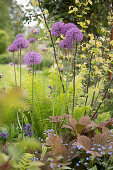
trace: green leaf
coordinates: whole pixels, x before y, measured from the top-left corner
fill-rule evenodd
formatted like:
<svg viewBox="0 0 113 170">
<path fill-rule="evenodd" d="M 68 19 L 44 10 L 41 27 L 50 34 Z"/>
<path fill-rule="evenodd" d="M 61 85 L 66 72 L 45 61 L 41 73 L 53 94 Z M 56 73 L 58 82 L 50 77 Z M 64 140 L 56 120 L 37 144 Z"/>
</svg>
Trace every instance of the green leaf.
<svg viewBox="0 0 113 170">
<path fill-rule="evenodd" d="M 47 151 L 47 147 L 46 146 L 42 146 L 42 150 L 41 159 L 42 161 L 42 159 L 46 153 Z"/>
<path fill-rule="evenodd" d="M 71 168 L 67 166 L 63 166 L 62 169 L 67 169 L 65 170 L 70 169 L 71 169 Z"/>
<path fill-rule="evenodd" d="M 89 169 L 90 170 L 97 170 L 97 166 L 95 165 L 94 167 Z"/>
</svg>

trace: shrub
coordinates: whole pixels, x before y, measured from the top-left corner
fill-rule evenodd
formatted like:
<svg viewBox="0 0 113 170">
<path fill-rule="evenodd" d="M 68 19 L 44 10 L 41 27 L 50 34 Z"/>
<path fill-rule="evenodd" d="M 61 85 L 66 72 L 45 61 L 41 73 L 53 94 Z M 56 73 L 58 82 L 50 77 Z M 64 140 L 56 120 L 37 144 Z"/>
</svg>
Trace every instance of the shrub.
<svg viewBox="0 0 113 170">
<path fill-rule="evenodd" d="M 0 54 L 2 54 L 6 51 L 8 44 L 8 35 L 4 30 L 0 30 Z"/>
<path fill-rule="evenodd" d="M 0 56 L 0 64 L 9 64 L 7 63 L 11 62 L 11 57 L 8 57 L 10 56 L 6 53 L 2 54 Z"/>
</svg>

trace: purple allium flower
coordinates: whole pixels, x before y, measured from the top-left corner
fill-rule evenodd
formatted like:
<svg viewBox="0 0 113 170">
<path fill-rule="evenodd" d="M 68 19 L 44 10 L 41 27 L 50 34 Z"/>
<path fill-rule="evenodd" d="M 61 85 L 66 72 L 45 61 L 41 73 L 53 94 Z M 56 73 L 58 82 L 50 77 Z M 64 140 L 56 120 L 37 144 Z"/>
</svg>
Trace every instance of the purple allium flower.
<svg viewBox="0 0 113 170">
<path fill-rule="evenodd" d="M 42 56 L 38 53 L 34 51 L 29 51 L 31 52 L 28 52 L 25 56 L 24 60 L 25 64 L 30 65 L 36 64 L 40 64 L 42 61 Z"/>
<path fill-rule="evenodd" d="M 22 38 L 18 38 L 14 40 L 13 43 L 14 47 L 20 49 L 27 49 L 29 47 L 29 43 L 26 39 Z"/>
<path fill-rule="evenodd" d="M 61 41 L 60 42 L 59 44 L 61 48 L 66 49 L 72 49 L 73 48 L 73 44 L 71 40 L 65 39 Z"/>
<path fill-rule="evenodd" d="M 31 31 L 32 34 L 36 34 L 40 33 L 39 29 L 37 28 L 33 28 Z"/>
<path fill-rule="evenodd" d="M 69 29 L 74 28 L 76 29 L 78 27 L 73 23 L 68 23 L 64 25 L 64 34 L 66 34 L 66 33 Z"/>
<path fill-rule="evenodd" d="M 18 48 L 13 45 L 9 46 L 8 50 L 9 52 L 13 52 L 18 51 Z"/>
<path fill-rule="evenodd" d="M 25 131 L 31 130 L 31 124 L 25 124 L 23 128 L 24 132 Z"/>
<path fill-rule="evenodd" d="M 6 131 L 1 131 L 1 135 L 3 138 L 7 138 L 8 134 Z"/>
<path fill-rule="evenodd" d="M 81 41 L 83 39 L 83 35 L 80 29 L 76 28 L 73 28 L 69 29 L 66 33 L 66 39 L 68 39 L 72 41 Z"/>
<path fill-rule="evenodd" d="M 30 38 L 29 41 L 29 43 L 31 43 L 35 42 L 35 38 Z"/>
<path fill-rule="evenodd" d="M 63 34 L 64 34 L 64 26 L 65 24 L 61 22 L 57 22 L 54 24 L 53 25 L 51 29 L 51 35 L 54 36 L 59 36 Z"/>
<path fill-rule="evenodd" d="M 15 36 L 18 38 L 24 38 L 23 34 L 20 33 Z"/>
<path fill-rule="evenodd" d="M 15 64 L 10 62 L 9 65 L 11 66 L 15 66 L 13 65 Z"/>
</svg>

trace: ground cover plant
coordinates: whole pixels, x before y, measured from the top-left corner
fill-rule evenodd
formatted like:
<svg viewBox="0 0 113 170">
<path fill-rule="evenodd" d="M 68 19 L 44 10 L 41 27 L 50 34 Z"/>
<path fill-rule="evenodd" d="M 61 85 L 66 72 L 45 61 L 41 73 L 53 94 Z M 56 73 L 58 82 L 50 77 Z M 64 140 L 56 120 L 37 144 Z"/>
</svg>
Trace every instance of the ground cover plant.
<svg viewBox="0 0 113 170">
<path fill-rule="evenodd" d="M 113 52 L 112 48 L 113 46 L 112 33 L 109 31 L 112 23 L 112 10 L 108 14 L 107 19 L 109 22 L 106 27 L 101 27 L 98 34 L 89 33 L 88 29 L 90 25 L 90 19 L 87 19 L 91 6 L 93 2 L 89 0 L 82 2 L 78 0 L 75 1 L 76 7 L 70 5 L 68 15 L 74 13 L 76 16 L 77 20 L 76 24 L 72 22 L 66 22 L 62 19 L 49 25 L 50 17 L 48 11 L 45 11 L 42 1 L 31 0 L 32 9 L 28 10 L 29 13 L 32 10 L 36 12 L 37 8 L 40 9 L 40 19 L 46 27 L 45 32 L 38 26 L 31 28 L 28 33 L 28 37 L 23 35 L 19 28 L 20 23 L 21 25 L 21 13 L 19 13 L 18 27 L 18 33 L 9 46 L 8 50 L 10 57 L 10 63 L 7 65 L 0 65 L 0 169 L 8 170 L 19 169 L 27 169 L 31 170 L 37 169 L 42 170 L 59 169 L 87 169 L 94 170 L 113 169 L 113 79 L 112 72 Z M 82 8 L 82 13 L 80 16 L 80 8 Z M 43 37 L 39 36 L 43 32 Z"/>
</svg>

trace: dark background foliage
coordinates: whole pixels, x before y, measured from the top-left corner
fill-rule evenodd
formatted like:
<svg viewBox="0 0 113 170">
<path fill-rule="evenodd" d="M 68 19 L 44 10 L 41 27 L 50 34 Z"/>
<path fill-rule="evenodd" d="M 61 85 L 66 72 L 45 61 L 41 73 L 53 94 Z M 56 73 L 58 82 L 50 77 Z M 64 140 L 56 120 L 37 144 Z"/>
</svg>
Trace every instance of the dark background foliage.
<svg viewBox="0 0 113 170">
<path fill-rule="evenodd" d="M 88 29 L 88 32 L 96 34 L 99 34 L 101 26 L 102 27 L 108 27 L 108 21 L 107 17 L 109 12 L 111 12 L 112 0 L 92 0 L 93 4 L 91 6 L 89 3 L 90 10 L 86 12 L 88 12 L 87 17 L 86 19 L 90 19 L 91 23 Z M 42 3 L 43 8 L 47 9 L 49 11 L 50 15 L 49 17 L 54 21 L 59 21 L 60 19 L 64 21 L 65 23 L 72 22 L 76 24 L 77 24 L 77 15 L 75 13 L 69 14 L 69 7 L 72 6 L 76 7 L 78 5 L 75 2 L 75 0 L 43 0 Z M 83 6 L 79 9 L 78 13 L 81 14 L 82 14 Z M 86 2 L 86 0 L 80 0 L 81 3 Z M 84 19 L 82 16 L 82 20 Z M 86 17 L 85 15 L 84 17 Z"/>
</svg>

